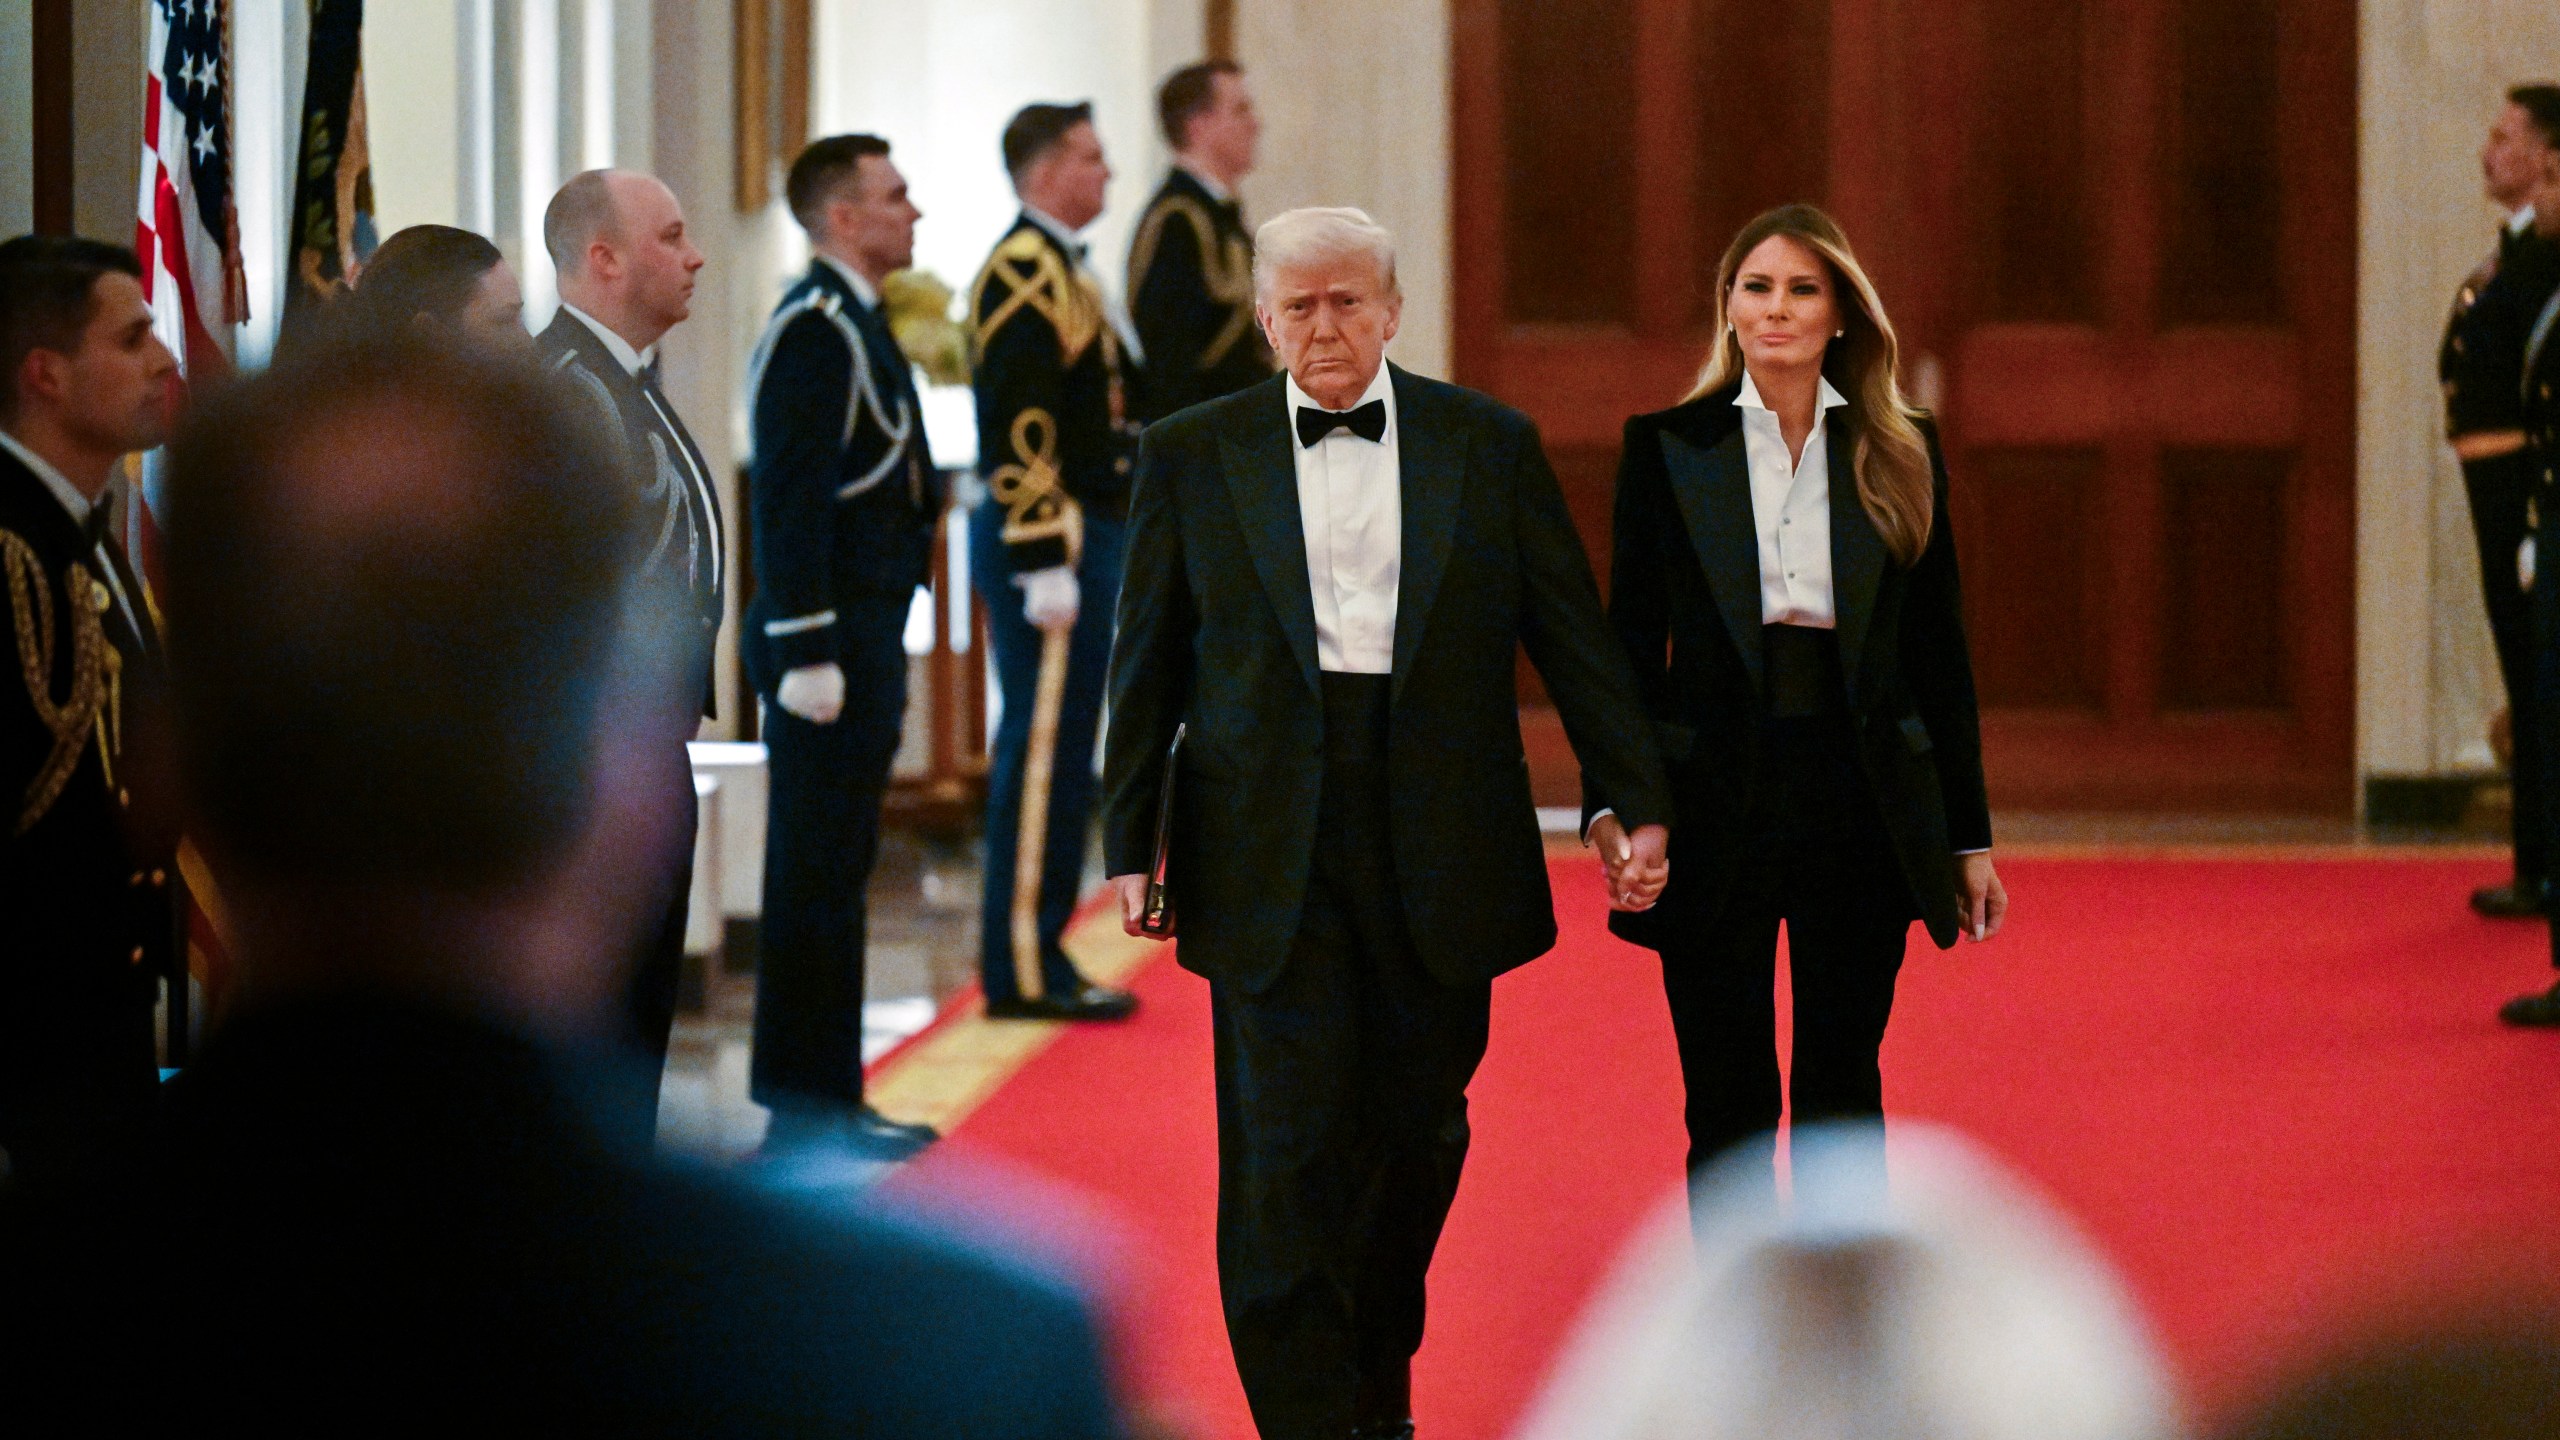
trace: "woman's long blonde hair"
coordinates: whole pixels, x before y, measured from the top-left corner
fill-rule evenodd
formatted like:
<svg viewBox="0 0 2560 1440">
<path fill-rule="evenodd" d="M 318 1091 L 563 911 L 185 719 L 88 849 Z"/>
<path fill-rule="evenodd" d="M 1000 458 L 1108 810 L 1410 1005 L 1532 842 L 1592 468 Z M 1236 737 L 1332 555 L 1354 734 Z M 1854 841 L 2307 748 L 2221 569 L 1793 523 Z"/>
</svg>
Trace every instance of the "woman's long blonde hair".
<svg viewBox="0 0 2560 1440">
<path fill-rule="evenodd" d="M 1728 322 L 1728 305 L 1740 265 L 1753 250 L 1772 236 L 1790 237 L 1821 257 L 1830 271 L 1844 334 L 1827 346 L 1823 373 L 1848 400 L 1849 419 L 1856 435 L 1852 464 L 1861 503 L 1892 555 L 1906 566 L 1916 562 L 1931 536 L 1935 485 L 1927 443 L 1916 421 L 1922 413 L 1906 399 L 1897 381 L 1898 341 L 1888 316 L 1836 220 L 1815 206 L 1791 203 L 1765 212 L 1745 224 L 1726 251 L 1717 269 L 1714 310 L 1717 339 L 1690 400 L 1739 384 L 1746 372 L 1739 338 Z"/>
</svg>

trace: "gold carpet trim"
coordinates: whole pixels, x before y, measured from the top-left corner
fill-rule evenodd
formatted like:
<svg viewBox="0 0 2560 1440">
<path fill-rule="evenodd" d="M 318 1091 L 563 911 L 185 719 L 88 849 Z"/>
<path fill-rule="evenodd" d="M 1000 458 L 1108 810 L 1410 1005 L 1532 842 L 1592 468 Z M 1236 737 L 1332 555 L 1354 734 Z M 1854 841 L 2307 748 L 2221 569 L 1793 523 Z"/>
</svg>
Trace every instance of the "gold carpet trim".
<svg viewBox="0 0 2560 1440">
<path fill-rule="evenodd" d="M 1034 1058 L 1056 1041 L 1069 1022 L 988 1019 L 981 1000 L 971 999 L 965 1013 L 954 1016 L 897 1055 L 866 1079 L 866 1099 L 883 1113 L 901 1121 L 927 1124 L 947 1135 Z M 1116 905 L 1094 910 L 1061 940 L 1080 971 L 1094 984 L 1122 986 L 1149 962 L 1167 953 L 1161 943 L 1128 936 L 1121 928 Z"/>
</svg>

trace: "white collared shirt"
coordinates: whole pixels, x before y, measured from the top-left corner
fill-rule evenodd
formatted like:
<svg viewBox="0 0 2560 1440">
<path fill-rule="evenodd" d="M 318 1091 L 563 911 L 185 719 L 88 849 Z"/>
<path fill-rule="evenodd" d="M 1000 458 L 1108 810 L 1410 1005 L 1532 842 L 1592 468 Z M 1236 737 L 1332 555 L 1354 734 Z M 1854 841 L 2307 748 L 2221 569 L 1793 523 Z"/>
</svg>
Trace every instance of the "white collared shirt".
<svg viewBox="0 0 2560 1440">
<path fill-rule="evenodd" d="M 2536 206 L 2530 203 L 2509 214 L 2505 228 L 2510 235 L 2520 236 L 2535 225 L 2537 214 Z"/>
<path fill-rule="evenodd" d="M 1338 673 L 1387 674 L 1392 672 L 1401 558 L 1400 434 L 1390 372 L 1384 363 L 1353 408 L 1378 400 L 1386 406 L 1386 429 L 1376 443 L 1339 428 L 1310 446 L 1299 445 L 1295 413 L 1301 408 L 1323 409 L 1289 377 L 1284 382 L 1285 419 L 1292 447 L 1316 630 L 1319 669 Z"/>
<path fill-rule="evenodd" d="M 876 287 L 851 266 L 829 255 L 817 253 L 814 258 L 832 269 L 847 282 L 859 301 L 867 308 L 876 312 L 880 306 L 880 297 Z"/>
<path fill-rule="evenodd" d="M 5 430 L 0 430 L 0 446 L 29 469 L 64 508 L 76 525 L 85 528 L 94 503 L 81 494 L 58 469 Z M 117 567 L 101 554 L 97 568 L 128 624 L 137 635 L 146 635 L 133 601 L 127 594 Z"/>
<path fill-rule="evenodd" d="M 1800 455 L 1791 462 L 1778 415 L 1765 405 L 1747 372 L 1735 404 L 1740 409 L 1758 545 L 1762 623 L 1836 629 L 1831 560 L 1829 472 L 1826 431 L 1828 410 L 1848 403 L 1826 379 L 1820 381 L 1817 416 Z"/>
<path fill-rule="evenodd" d="M 658 348 L 654 341 L 647 349 L 636 350 L 613 329 L 575 305 L 564 301 L 560 307 L 591 330 L 626 373 L 635 377 L 657 356 Z"/>
</svg>

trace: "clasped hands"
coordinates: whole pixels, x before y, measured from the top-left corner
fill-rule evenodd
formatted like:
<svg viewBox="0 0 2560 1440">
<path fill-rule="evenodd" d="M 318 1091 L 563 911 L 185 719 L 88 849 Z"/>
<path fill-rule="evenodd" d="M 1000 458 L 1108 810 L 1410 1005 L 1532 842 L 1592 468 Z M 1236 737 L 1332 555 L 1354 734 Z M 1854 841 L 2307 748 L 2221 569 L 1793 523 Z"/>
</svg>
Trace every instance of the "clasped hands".
<svg viewBox="0 0 2560 1440">
<path fill-rule="evenodd" d="M 1588 841 L 1598 850 L 1609 887 L 1612 910 L 1638 913 L 1652 908 L 1668 881 L 1667 828 L 1659 824 L 1640 825 L 1630 834 L 1614 813 L 1605 813 L 1596 818 L 1589 829 Z"/>
</svg>

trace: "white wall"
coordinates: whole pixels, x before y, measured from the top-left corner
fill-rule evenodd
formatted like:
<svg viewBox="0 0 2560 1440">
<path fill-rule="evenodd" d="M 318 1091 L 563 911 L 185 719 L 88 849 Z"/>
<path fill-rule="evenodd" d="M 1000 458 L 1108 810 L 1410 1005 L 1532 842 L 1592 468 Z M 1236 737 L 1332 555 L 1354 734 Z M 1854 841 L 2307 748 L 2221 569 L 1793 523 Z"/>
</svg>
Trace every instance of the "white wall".
<svg viewBox="0 0 2560 1440">
<path fill-rule="evenodd" d="M 32 0 L 0 0 L 0 238 L 29 232 L 33 224 L 32 103 Z"/>
<path fill-rule="evenodd" d="M 2489 251 L 2498 217 L 2482 196 L 2477 151 L 2507 86 L 2560 73 L 2560 9 L 2543 0 L 2361 0 L 2358 500 L 2358 630 L 2359 764 L 2363 773 L 2431 773 L 2493 764 L 2485 739 L 2489 717 L 2505 700 L 2482 614 L 2477 556 L 2457 465 L 2445 443 L 2434 359 L 2446 312 L 2460 279 Z"/>
<path fill-rule="evenodd" d="M 367 7 L 363 65 L 378 232 L 384 237 L 418 223 L 459 224 L 462 214 L 462 153 L 456 142 L 462 128 L 460 73 L 461 14 L 457 0 L 401 0 Z"/>
</svg>

